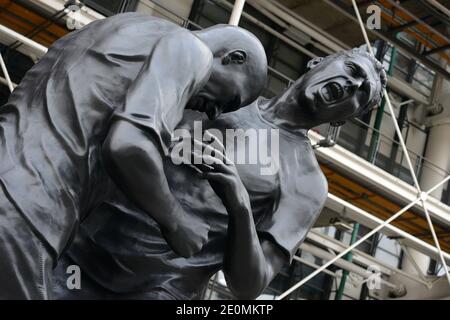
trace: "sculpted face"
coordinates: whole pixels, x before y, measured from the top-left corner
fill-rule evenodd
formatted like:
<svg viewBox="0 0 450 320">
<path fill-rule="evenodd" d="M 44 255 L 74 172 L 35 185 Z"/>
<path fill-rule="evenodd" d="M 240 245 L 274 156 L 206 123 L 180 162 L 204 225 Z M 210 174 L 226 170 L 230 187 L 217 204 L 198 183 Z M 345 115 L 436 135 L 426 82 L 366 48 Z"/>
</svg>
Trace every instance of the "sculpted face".
<svg viewBox="0 0 450 320">
<path fill-rule="evenodd" d="M 209 79 L 205 85 L 196 96 L 192 98 L 187 107 L 207 114 L 210 119 L 215 119 L 223 112 L 228 112 L 236 110 L 253 102 L 259 95 L 262 91 L 266 83 L 267 75 L 267 59 L 264 48 L 258 39 L 251 33 L 241 28 L 227 25 L 220 25 L 206 29 L 195 33 L 210 48 L 213 55 L 213 60 L 211 74 Z"/>
<path fill-rule="evenodd" d="M 212 72 L 209 80 L 200 92 L 196 96 L 192 102 L 197 104 L 193 109 L 206 113 L 210 119 L 215 119 L 223 112 L 233 110 L 239 107 L 253 95 L 260 92 L 262 88 L 253 88 L 249 86 L 252 77 L 256 75 L 249 72 L 248 64 L 252 62 L 247 61 L 247 54 L 245 50 L 236 49 L 231 51 L 217 54 L 214 58 Z"/>
<path fill-rule="evenodd" d="M 323 60 L 319 59 L 311 60 L 309 65 L 312 69 L 306 73 L 297 86 L 294 84 L 292 93 L 300 105 L 307 110 L 308 114 L 317 122 L 321 123 L 343 121 L 356 115 L 377 93 L 377 84 L 379 87 L 379 74 L 376 70 L 372 62 L 367 57 L 355 55 L 350 57 L 346 56 L 341 56 L 336 58 Z"/>
</svg>

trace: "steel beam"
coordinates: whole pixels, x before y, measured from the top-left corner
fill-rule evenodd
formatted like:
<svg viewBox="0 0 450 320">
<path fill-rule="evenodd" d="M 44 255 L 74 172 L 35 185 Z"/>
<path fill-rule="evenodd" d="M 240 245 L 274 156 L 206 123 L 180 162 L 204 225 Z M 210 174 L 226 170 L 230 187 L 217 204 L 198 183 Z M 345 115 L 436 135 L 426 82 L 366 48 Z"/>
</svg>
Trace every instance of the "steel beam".
<svg viewBox="0 0 450 320">
<path fill-rule="evenodd" d="M 395 34 L 399 32 L 403 31 L 403 30 L 416 25 L 419 23 L 416 21 L 411 21 L 404 24 L 394 27 L 393 27 L 389 29 L 389 33 Z"/>
<path fill-rule="evenodd" d="M 342 147 L 337 145 L 332 148 L 320 148 L 316 150 L 317 157 L 324 163 L 331 163 L 348 176 L 356 180 L 363 178 L 365 183 L 371 187 L 401 204 L 406 204 L 414 201 L 417 197 L 417 190 L 412 186 L 398 178 L 372 164 Z M 446 226 L 450 226 L 450 208 L 435 198 L 429 197 L 429 210 L 433 218 L 437 221 Z M 313 145 L 325 137 L 311 130 L 308 134 Z M 420 210 L 420 206 L 416 207 Z"/>
<path fill-rule="evenodd" d="M 426 58 L 404 43 L 397 39 L 393 35 L 388 32 L 380 30 L 369 30 L 378 37 L 393 44 L 400 50 L 407 55 L 420 61 L 425 65 L 437 73 L 441 74 L 445 78 L 450 80 L 450 73 L 440 65 Z M 347 5 L 344 1 L 340 0 L 323 0 L 328 4 L 341 12 L 356 22 L 358 22 L 357 17 L 353 13 L 352 8 Z"/>
<path fill-rule="evenodd" d="M 345 221 L 355 221 L 371 229 L 372 229 L 384 222 L 375 216 L 348 202 L 332 194 L 328 194 L 328 198 L 326 204 L 327 208 L 336 212 L 339 218 Z M 396 238 L 404 244 L 417 250 L 437 260 L 439 259 L 439 255 L 438 251 L 435 247 L 412 235 L 392 225 L 388 225 L 380 231 L 380 232 L 391 238 Z M 447 262 L 450 263 L 450 254 L 444 252 L 444 256 Z"/>
<path fill-rule="evenodd" d="M 447 44 L 443 46 L 432 49 L 424 52 L 423 55 L 423 56 L 427 56 L 438 52 L 444 50 L 446 50 L 450 48 L 450 43 Z"/>
<path fill-rule="evenodd" d="M 337 266 L 350 272 L 354 273 L 363 278 L 366 279 L 372 276 L 372 273 L 367 271 L 367 270 L 356 265 L 343 259 L 338 259 L 333 263 Z M 303 243 L 300 247 L 300 249 L 306 251 L 319 258 L 326 260 L 330 260 L 334 258 L 333 254 L 307 243 Z M 396 285 L 381 278 L 380 281 L 383 284 L 393 289 L 397 289 L 397 285 Z"/>
<path fill-rule="evenodd" d="M 19 33 L 0 24 L 0 34 L 4 34 L 5 36 L 13 41 L 18 41 L 22 43 L 27 47 L 31 49 L 30 51 L 35 55 L 41 57 L 39 56 L 43 56 L 46 53 L 48 49 L 44 46 L 24 36 Z"/>
<path fill-rule="evenodd" d="M 232 11 L 229 21 L 229 24 L 232 25 L 238 26 L 239 24 L 240 19 L 242 15 L 243 9 L 245 4 L 245 0 L 235 0 L 235 2 Z"/>
</svg>

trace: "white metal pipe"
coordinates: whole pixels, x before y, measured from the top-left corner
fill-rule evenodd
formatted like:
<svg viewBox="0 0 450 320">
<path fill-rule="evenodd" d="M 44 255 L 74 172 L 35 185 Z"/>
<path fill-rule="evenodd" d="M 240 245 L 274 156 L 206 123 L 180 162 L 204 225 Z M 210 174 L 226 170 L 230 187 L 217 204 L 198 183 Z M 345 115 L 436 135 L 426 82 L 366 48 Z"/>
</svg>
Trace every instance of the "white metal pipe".
<svg viewBox="0 0 450 320">
<path fill-rule="evenodd" d="M 387 275 L 387 276 L 391 276 L 395 274 L 399 274 L 414 281 L 422 284 L 430 288 L 431 283 L 408 273 L 403 270 L 393 267 L 383 262 L 378 260 L 374 257 L 362 252 L 357 249 L 352 250 L 353 256 L 353 263 L 359 265 L 363 267 L 368 267 L 374 265 L 378 265 L 380 268 L 380 272 Z M 311 243 L 316 243 L 320 246 L 325 247 L 336 252 L 340 252 L 346 249 L 347 245 L 339 241 L 329 237 L 324 234 L 312 230 L 308 233 L 307 238 Z"/>
<path fill-rule="evenodd" d="M 8 82 L 5 78 L 1 77 L 0 78 L 0 83 L 8 86 Z M 13 82 L 12 81 L 13 88 L 17 87 L 17 84 Z"/>
<path fill-rule="evenodd" d="M 399 141 L 404 153 L 405 158 L 407 162 L 409 169 L 415 185 L 419 193 L 421 192 L 420 186 L 417 179 L 409 154 L 408 150 L 405 145 L 401 130 L 395 118 L 395 114 L 388 94 L 386 88 L 383 93 L 394 125 L 395 130 L 398 136 Z M 373 49 L 370 43 L 365 27 L 364 23 L 361 16 L 357 5 L 355 0 L 352 0 L 353 7 L 356 15 L 368 49 L 369 53 L 373 56 Z"/>
<path fill-rule="evenodd" d="M 336 261 L 355 248 L 374 234 L 383 228 L 419 202 L 423 202 L 424 208 L 426 208 L 425 201 L 429 194 L 445 183 L 450 180 L 450 175 L 427 192 L 423 192 L 422 193 L 413 169 L 412 171 L 412 175 L 415 180 L 416 187 L 419 192 L 420 197 L 418 197 L 408 205 L 385 221 L 380 225 L 371 231 L 359 240 L 325 264 L 319 269 L 309 275 L 278 297 L 279 300 L 284 298 L 291 293 L 332 264 Z M 351 0 L 367 45 L 369 52 L 373 53 L 364 25 L 357 6 L 355 0 Z M 431 219 L 426 209 L 425 213 L 435 240 L 437 249 L 438 249 L 443 265 L 447 265 L 441 250 L 432 226 Z M 388 106 L 392 109 L 392 105 L 390 103 L 389 96 L 387 96 L 387 92 L 384 92 Z M 402 136 L 400 130 L 397 130 L 400 140 L 402 143 Z M 394 120 L 394 126 L 398 129 L 398 124 Z M 391 116 L 394 117 L 393 111 L 391 111 Z M 449 277 L 448 271 L 447 273 L 446 277 Z M 407 156 L 407 150 L 405 145 L 406 154 Z M 404 141 L 402 146 L 404 146 Z"/>
<path fill-rule="evenodd" d="M 450 117 L 439 116 L 434 119 L 438 120 L 430 123 L 431 128 L 428 137 L 425 157 L 434 165 L 424 165 L 422 169 L 421 182 L 422 188 L 425 188 L 436 183 L 446 176 L 446 168 L 450 169 L 450 145 L 447 140 L 450 135 Z M 432 196 L 438 199 L 441 199 L 444 188 L 442 187 L 435 192 Z M 442 168 L 441 170 L 436 170 L 437 167 Z"/>
<path fill-rule="evenodd" d="M 410 172 L 414 182 L 414 184 L 420 194 L 421 190 L 421 189 L 414 170 L 414 167 L 411 161 L 409 154 L 409 152 L 404 141 L 402 133 L 397 121 L 395 117 L 395 114 L 389 97 L 386 89 L 384 89 L 384 93 L 386 103 L 388 107 L 394 127 L 398 137 L 398 139 L 403 150 L 403 154 L 405 159 L 406 159 Z"/>
<path fill-rule="evenodd" d="M 277 16 L 288 23 L 307 34 L 316 39 L 323 44 L 334 51 L 341 51 L 347 49 L 341 46 L 330 40 L 330 39 L 311 27 L 301 22 L 298 18 L 294 17 L 292 12 L 288 13 L 280 9 L 277 5 L 272 2 L 262 0 L 258 2 L 258 3 Z"/>
<path fill-rule="evenodd" d="M 337 266 L 348 271 L 356 274 L 366 279 L 370 277 L 372 273 L 367 272 L 367 270 L 356 265 L 350 262 L 343 259 L 338 259 L 333 263 Z M 325 251 L 315 246 L 311 245 L 307 243 L 303 243 L 300 248 L 300 249 L 308 252 L 317 257 L 322 259 L 329 260 L 335 257 L 335 255 L 331 253 Z M 392 288 L 397 288 L 397 286 L 383 279 L 380 279 L 382 283 Z"/>
<path fill-rule="evenodd" d="M 328 267 L 344 256 L 369 238 L 401 215 L 419 202 L 420 200 L 418 197 L 417 199 L 405 207 L 385 221 L 379 226 L 368 233 L 353 244 L 348 247 L 348 248 L 337 255 L 326 263 L 320 268 L 313 272 L 296 284 L 282 294 L 276 299 L 280 300 L 283 299 L 291 293 L 307 282 Z"/>
<path fill-rule="evenodd" d="M 433 246 L 392 225 L 386 225 L 380 232 L 392 237 L 393 236 L 401 237 L 404 244 L 438 260 L 439 258 L 439 251 Z M 383 223 L 384 221 L 370 214 L 348 202 L 334 195 L 329 193 L 327 198 L 332 201 L 345 207 L 343 217 L 349 219 L 353 220 L 364 225 L 369 228 L 373 228 Z M 445 253 L 446 260 L 450 263 L 450 254 Z"/>
<path fill-rule="evenodd" d="M 397 106 L 400 107 L 404 105 L 406 105 L 414 102 L 414 99 L 409 99 L 409 100 L 398 103 Z"/>
<path fill-rule="evenodd" d="M 285 29 L 284 34 L 289 37 L 289 34 L 295 35 L 293 39 L 300 37 L 302 37 L 295 33 L 300 31 L 296 28 L 293 28 L 292 26 L 276 16 L 269 11 L 260 4 L 260 0 L 251 0 L 253 1 L 246 0 L 249 4 L 260 12 L 278 25 L 284 29 Z M 306 41 L 315 47 L 329 54 L 333 53 L 333 50 L 327 47 L 316 41 L 315 41 L 303 32 L 308 38 L 304 40 Z"/>
<path fill-rule="evenodd" d="M 46 47 L 10 29 L 0 24 L 0 32 L 1 32 L 18 41 L 30 47 L 42 55 L 44 55 L 48 50 Z"/>
<path fill-rule="evenodd" d="M 407 9 L 401 5 L 398 1 L 388 0 L 387 0 L 390 4 L 397 8 L 406 13 L 415 20 L 419 24 L 427 25 L 426 26 L 427 28 L 432 31 L 436 34 L 443 38 L 444 42 L 448 42 L 450 41 L 447 36 L 443 34 L 432 26 L 424 21 Z"/>
<path fill-rule="evenodd" d="M 327 163 L 331 161 L 340 170 L 351 176 L 363 176 L 365 181 L 374 188 L 382 192 L 391 196 L 393 200 L 401 204 L 405 204 L 416 199 L 417 195 L 417 190 L 409 184 L 368 162 L 360 157 L 340 146 L 337 145 L 332 148 L 322 148 L 316 149 L 316 155 L 320 161 Z M 428 199 L 430 213 L 433 219 L 447 226 L 450 225 L 450 207 L 443 204 L 441 201 L 432 197 Z M 320 134 L 311 131 L 307 134 L 313 144 L 324 138 Z M 439 180 L 426 186 L 425 190 L 439 181 Z M 427 158 L 427 163 L 431 163 Z M 437 167 L 434 163 L 432 167 Z"/>
<path fill-rule="evenodd" d="M 230 17 L 229 24 L 232 25 L 238 26 L 239 24 L 240 19 L 242 15 L 243 9 L 245 4 L 245 0 L 235 0 L 235 1 L 232 12 Z"/>
<path fill-rule="evenodd" d="M 7 83 L 8 89 L 9 87 L 10 92 L 13 92 L 14 88 L 14 87 L 10 78 L 9 73 L 8 71 L 2 55 L 0 52 L 0 65 L 5 78 Z"/>
<path fill-rule="evenodd" d="M 427 203 L 426 198 L 421 197 L 421 200 L 423 208 L 425 212 L 426 219 L 432 235 L 434 242 L 439 253 L 441 262 L 447 278 L 447 279 L 450 286 L 450 274 L 441 248 L 432 222 L 427 208 Z"/>
<path fill-rule="evenodd" d="M 313 272 L 279 296 L 277 300 L 283 299 L 298 288 L 334 263 L 336 261 L 344 256 L 362 243 L 368 239 L 373 235 L 378 232 L 411 208 L 421 201 L 420 196 L 402 209 L 379 225 L 346 249 L 337 255 L 332 259 Z M 424 194 L 428 195 L 441 185 L 445 183 L 450 180 L 450 175 L 448 177 L 436 185 Z"/>
<path fill-rule="evenodd" d="M 242 16 L 249 20 L 251 22 L 260 27 L 264 30 L 275 36 L 289 45 L 303 53 L 308 56 L 312 58 L 317 57 L 315 54 L 303 47 L 299 45 L 299 44 L 280 33 L 269 27 L 263 23 L 252 16 L 245 12 L 244 13 L 243 11 Z M 224 0 L 215 0 L 215 2 L 220 4 L 223 5 L 228 8 L 232 8 L 232 5 L 228 2 Z"/>
<path fill-rule="evenodd" d="M 295 28 L 304 32 L 317 40 L 321 45 L 314 41 L 311 41 L 312 44 L 325 52 L 331 53 L 348 49 L 350 48 L 338 40 L 328 35 L 320 29 L 316 30 L 317 27 L 307 25 L 303 18 L 292 12 L 288 14 L 284 6 L 275 2 L 268 3 L 267 1 L 257 0 L 250 0 L 249 3 L 264 14 L 264 11 L 270 12 L 269 18 L 273 20 L 278 19 L 285 21 L 282 25 L 283 28 L 286 24 L 290 24 L 295 27 Z M 424 105 L 429 105 L 429 101 L 426 97 L 414 90 L 397 78 L 389 77 L 388 82 L 389 86 L 400 93 L 405 95 Z M 281 34 L 273 34 L 290 45 L 304 53 L 306 49 L 297 45 L 298 44 Z M 266 26 L 260 22 L 257 21 L 259 26 Z M 311 54 L 306 54 L 311 57 L 315 57 L 317 55 Z M 242 15 L 247 18 L 245 11 Z M 291 19 L 288 18 L 290 15 Z"/>
<path fill-rule="evenodd" d="M 273 14 L 268 10 L 264 8 L 264 7 L 260 5 L 260 1 L 258 0 L 247 0 L 247 3 L 251 5 L 254 8 L 259 11 L 271 20 L 284 29 L 287 29 L 291 26 L 288 24 L 284 21 Z"/>
<path fill-rule="evenodd" d="M 409 262 L 412 266 L 414 270 L 422 280 L 426 280 L 425 277 L 425 270 L 428 268 L 429 260 L 425 261 L 427 262 L 426 264 L 416 261 L 417 259 L 417 254 L 418 252 L 415 250 L 411 252 L 410 248 L 402 244 L 401 243 L 401 247 L 407 259 L 403 259 L 402 265 L 402 269 L 408 271 L 406 267 L 405 269 L 405 262 Z M 423 254 L 419 253 L 419 254 L 422 258 Z M 418 264 L 420 263 L 421 265 Z"/>
<path fill-rule="evenodd" d="M 311 22 L 311 21 L 304 18 L 296 13 L 292 10 L 288 8 L 283 4 L 278 1 L 270 0 L 263 0 L 265 1 L 269 1 L 281 10 L 290 15 L 307 27 L 314 31 L 314 34 L 320 35 L 332 43 L 342 48 L 342 50 L 347 50 L 351 48 L 348 45 L 339 39 L 330 34 Z"/>
<path fill-rule="evenodd" d="M 402 147 L 404 154 L 406 160 L 410 170 L 411 175 L 414 181 L 414 183 L 420 196 L 419 199 L 422 204 L 429 227 L 436 247 L 439 253 L 440 259 L 443 265 L 449 285 L 450 285 L 450 275 L 437 237 L 430 215 L 428 211 L 426 202 L 428 195 L 427 193 L 423 193 L 420 186 L 414 170 L 414 167 L 409 156 L 408 150 L 404 141 L 401 130 L 395 118 L 395 114 L 388 95 L 386 89 L 384 90 L 385 100 L 387 105 L 390 112 L 393 123 L 398 136 L 398 139 Z M 362 19 L 357 5 L 356 0 L 352 0 L 353 7 L 357 16 L 360 28 L 364 36 L 365 41 L 370 53 L 373 55 L 373 51 L 365 28 L 365 25 Z"/>
<path fill-rule="evenodd" d="M 444 13 L 449 17 L 450 17 L 450 10 L 446 7 L 437 1 L 435 0 L 425 0 L 429 3 L 433 6 L 434 6 L 438 9 Z"/>
<path fill-rule="evenodd" d="M 299 262 L 315 269 L 321 268 L 320 267 L 320 266 L 305 259 L 297 256 L 295 255 L 293 258 L 293 260 L 295 260 Z M 325 269 L 323 272 L 333 277 L 336 277 L 336 273 L 333 272 L 329 270 Z"/>
</svg>

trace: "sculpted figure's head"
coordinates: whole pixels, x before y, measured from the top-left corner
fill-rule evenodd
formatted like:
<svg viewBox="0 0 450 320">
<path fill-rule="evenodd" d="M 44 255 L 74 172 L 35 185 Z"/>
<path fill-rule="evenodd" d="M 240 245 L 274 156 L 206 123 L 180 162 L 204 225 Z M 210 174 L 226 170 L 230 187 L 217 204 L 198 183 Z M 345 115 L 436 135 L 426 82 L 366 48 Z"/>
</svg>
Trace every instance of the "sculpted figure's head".
<svg viewBox="0 0 450 320">
<path fill-rule="evenodd" d="M 368 111 L 380 102 L 387 80 L 382 65 L 372 56 L 362 49 L 358 48 L 352 50 L 341 52 L 322 58 L 311 59 L 308 64 L 308 72 L 293 84 L 285 97 L 285 101 L 295 104 L 292 109 L 298 109 L 300 112 L 293 112 L 293 116 L 297 115 L 298 117 L 310 119 L 311 127 L 324 123 L 338 123 L 350 118 L 358 116 Z"/>
<path fill-rule="evenodd" d="M 264 48 L 258 39 L 251 33 L 246 30 L 239 27 L 227 25 L 219 25 L 199 31 L 194 32 L 211 50 L 214 58 L 211 76 L 204 87 L 188 104 L 188 108 L 206 112 L 210 119 L 215 119 L 223 112 L 228 112 L 236 110 L 253 102 L 261 93 L 266 84 L 267 76 L 267 60 Z"/>
</svg>

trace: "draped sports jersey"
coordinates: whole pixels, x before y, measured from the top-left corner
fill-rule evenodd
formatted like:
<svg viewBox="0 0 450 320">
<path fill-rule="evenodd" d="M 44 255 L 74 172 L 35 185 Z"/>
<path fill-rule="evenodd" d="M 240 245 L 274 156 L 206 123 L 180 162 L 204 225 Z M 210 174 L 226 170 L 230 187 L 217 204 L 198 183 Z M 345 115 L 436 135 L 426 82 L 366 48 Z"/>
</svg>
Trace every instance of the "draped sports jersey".
<svg viewBox="0 0 450 320">
<path fill-rule="evenodd" d="M 185 164 L 175 164 L 167 158 L 164 168 L 172 192 L 188 215 L 209 225 L 208 239 L 201 251 L 188 258 L 180 257 L 170 249 L 157 224 L 151 217 L 128 200 L 113 183 L 109 184 L 108 197 L 83 223 L 77 236 L 68 253 L 88 277 L 113 293 L 132 294 L 139 292 L 153 293 L 162 290 L 179 299 L 189 299 L 198 298 L 212 275 L 222 268 L 227 236 L 228 212 L 207 181 L 201 178 L 193 168 Z M 320 213 L 327 195 L 327 184 L 318 164 L 309 141 L 305 133 L 289 131 L 275 127 L 261 116 L 257 101 L 249 106 L 231 113 L 223 114 L 217 121 L 203 120 L 203 129 L 218 130 L 225 138 L 227 129 L 239 129 L 236 133 L 242 142 L 248 129 L 270 133 L 270 129 L 279 130 L 279 157 L 272 156 L 277 163 L 272 174 L 261 174 L 261 168 L 268 166 L 260 161 L 253 163 L 235 163 L 239 175 L 249 195 L 252 211 L 258 234 L 266 236 L 291 259 Z M 180 126 L 191 130 L 195 120 L 200 118 L 198 112 L 186 111 L 187 115 Z M 229 145 L 227 140 L 226 148 L 233 147 L 236 155 L 247 152 L 245 143 Z M 267 143 L 268 136 L 260 135 L 261 144 Z"/>
<path fill-rule="evenodd" d="M 130 122 L 140 129 L 155 135 L 164 151 L 170 140 L 170 134 L 180 119 L 188 99 L 204 86 L 209 77 L 212 61 L 212 54 L 208 47 L 190 32 L 168 21 L 137 13 L 127 13 L 96 21 L 56 41 L 45 56 L 29 71 L 12 94 L 7 104 L 0 108 L 0 182 L 7 196 L 41 238 L 52 247 L 56 255 L 60 254 L 72 237 L 80 220 L 103 199 L 105 191 L 103 186 L 108 177 L 102 164 L 101 147 L 112 121 L 122 120 Z"/>
</svg>

